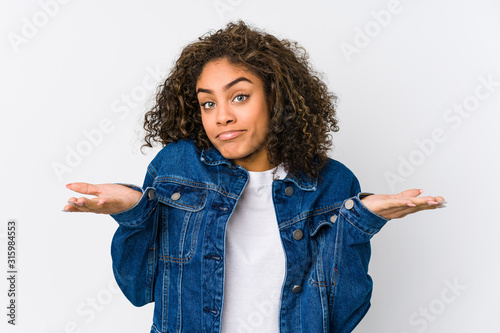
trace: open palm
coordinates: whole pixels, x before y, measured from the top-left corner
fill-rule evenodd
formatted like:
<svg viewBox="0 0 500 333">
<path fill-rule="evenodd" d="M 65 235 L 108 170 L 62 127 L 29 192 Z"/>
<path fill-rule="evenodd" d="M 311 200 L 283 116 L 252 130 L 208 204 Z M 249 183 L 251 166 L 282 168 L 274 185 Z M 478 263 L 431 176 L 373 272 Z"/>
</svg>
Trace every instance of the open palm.
<svg viewBox="0 0 500 333">
<path fill-rule="evenodd" d="M 73 197 L 68 200 L 68 204 L 64 207 L 63 211 L 74 212 L 89 212 L 101 214 L 115 214 L 126 210 L 132 207 L 140 200 L 142 193 L 127 186 L 116 184 L 100 184 L 96 185 L 80 182 L 82 183 L 73 183 L 65 185 L 67 188 L 76 192 L 86 195 L 94 195 L 94 198 L 78 197 L 80 198 Z"/>
</svg>

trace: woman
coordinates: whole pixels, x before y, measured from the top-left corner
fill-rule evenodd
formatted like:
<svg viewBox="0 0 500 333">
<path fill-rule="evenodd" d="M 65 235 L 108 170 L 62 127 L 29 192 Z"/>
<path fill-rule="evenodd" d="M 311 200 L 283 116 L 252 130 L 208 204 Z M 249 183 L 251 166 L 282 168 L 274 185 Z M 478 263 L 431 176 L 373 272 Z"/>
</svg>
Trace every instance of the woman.
<svg viewBox="0 0 500 333">
<path fill-rule="evenodd" d="M 357 179 L 344 165 L 326 157 L 332 142 L 328 132 L 338 130 L 335 112 L 335 97 L 311 69 L 305 51 L 293 42 L 282 40 L 238 22 L 228 24 L 226 28 L 204 36 L 184 49 L 167 79 L 159 89 L 155 107 L 145 115 L 146 147 L 158 142 L 165 146 L 150 163 L 142 188 L 124 184 L 67 184 L 68 189 L 97 197 L 90 199 L 83 197 L 70 199 L 65 211 L 110 214 L 119 224 L 112 243 L 113 270 L 118 284 L 128 299 L 137 307 L 155 301 L 153 332 L 351 332 L 369 309 L 372 284 L 368 271 L 371 238 L 389 220 L 422 210 L 443 207 L 444 199 L 438 196 L 419 197 L 421 190 L 413 189 L 394 195 L 373 195 L 361 193 Z"/>
</svg>

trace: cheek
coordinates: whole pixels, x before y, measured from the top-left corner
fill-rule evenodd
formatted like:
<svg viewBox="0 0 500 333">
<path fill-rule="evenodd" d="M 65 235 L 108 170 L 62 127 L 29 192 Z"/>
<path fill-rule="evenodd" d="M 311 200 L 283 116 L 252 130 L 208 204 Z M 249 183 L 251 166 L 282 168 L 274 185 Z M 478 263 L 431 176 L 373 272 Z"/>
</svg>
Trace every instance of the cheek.
<svg viewBox="0 0 500 333">
<path fill-rule="evenodd" d="M 207 125 L 209 123 L 207 117 L 202 114 L 204 113 L 201 113 L 201 119 L 203 128 L 207 134 L 211 131 L 210 130 Z"/>
<path fill-rule="evenodd" d="M 259 120 L 259 126 L 263 136 L 267 137 L 269 131 L 270 125 L 270 115 L 266 108 L 264 112 L 260 115 Z"/>
</svg>

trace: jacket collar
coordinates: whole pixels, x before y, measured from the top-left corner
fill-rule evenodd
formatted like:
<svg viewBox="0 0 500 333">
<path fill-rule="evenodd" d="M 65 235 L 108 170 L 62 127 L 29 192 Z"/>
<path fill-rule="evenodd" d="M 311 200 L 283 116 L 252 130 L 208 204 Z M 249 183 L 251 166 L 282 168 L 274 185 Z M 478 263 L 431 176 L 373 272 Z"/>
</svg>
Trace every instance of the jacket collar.
<svg viewBox="0 0 500 333">
<path fill-rule="evenodd" d="M 203 149 L 200 156 L 200 160 L 205 164 L 211 166 L 216 166 L 220 165 L 225 164 L 229 166 L 232 166 L 232 164 L 228 159 L 224 158 L 220 152 L 212 146 L 211 147 L 207 149 Z"/>
<path fill-rule="evenodd" d="M 232 163 L 227 159 L 216 149 L 213 146 L 207 149 L 203 149 L 200 156 L 200 160 L 205 164 L 209 166 L 228 165 L 226 166 L 233 167 Z M 284 181 L 288 181 L 293 182 L 296 186 L 305 191 L 315 191 L 317 187 L 318 179 L 309 177 L 302 172 L 300 174 L 295 176 L 287 175 Z"/>
</svg>

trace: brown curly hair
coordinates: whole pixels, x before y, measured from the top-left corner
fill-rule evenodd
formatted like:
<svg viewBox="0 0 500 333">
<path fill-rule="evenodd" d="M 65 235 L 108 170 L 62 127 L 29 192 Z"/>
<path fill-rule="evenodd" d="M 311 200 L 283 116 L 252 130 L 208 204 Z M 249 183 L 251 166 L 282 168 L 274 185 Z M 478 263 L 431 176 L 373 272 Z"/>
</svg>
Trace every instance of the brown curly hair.
<svg viewBox="0 0 500 333">
<path fill-rule="evenodd" d="M 232 64 L 245 66 L 262 80 L 271 111 L 268 137 L 266 142 L 269 161 L 275 165 L 283 163 L 286 171 L 292 175 L 304 174 L 310 177 L 317 177 L 327 160 L 327 152 L 332 143 L 329 131 L 338 131 L 335 104 L 337 97 L 328 90 L 326 86 L 309 64 L 307 52 L 295 42 L 284 39 L 280 40 L 273 35 L 248 27 L 243 21 L 230 23 L 223 29 L 206 34 L 184 48 L 165 82 L 158 87 L 155 106 L 145 114 L 144 128 L 146 132 L 144 147 L 153 147 L 152 143 L 157 142 L 163 145 L 183 139 L 191 139 L 199 149 L 209 148 L 211 144 L 202 125 L 201 112 L 196 93 L 196 83 L 205 65 L 210 61 L 225 58 Z"/>
</svg>

